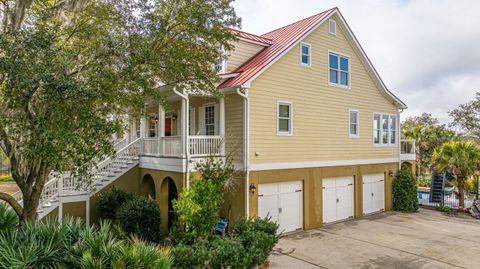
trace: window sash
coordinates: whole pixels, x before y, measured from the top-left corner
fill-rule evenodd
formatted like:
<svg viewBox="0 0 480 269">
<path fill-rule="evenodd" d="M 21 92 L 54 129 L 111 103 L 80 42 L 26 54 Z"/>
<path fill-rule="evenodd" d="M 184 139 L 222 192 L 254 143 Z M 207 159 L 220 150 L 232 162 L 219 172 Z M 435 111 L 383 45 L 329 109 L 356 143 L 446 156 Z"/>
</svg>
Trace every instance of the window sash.
<svg viewBox="0 0 480 269">
<path fill-rule="evenodd" d="M 329 81 L 330 83 L 346 87 L 348 87 L 350 83 L 349 70 L 350 72 L 350 58 L 333 53 L 329 53 Z"/>
<path fill-rule="evenodd" d="M 373 120 L 373 143 L 376 145 L 394 146 L 397 145 L 398 125 L 398 117 L 394 115 L 384 114 L 375 113 Z"/>
<path fill-rule="evenodd" d="M 302 43 L 301 46 L 301 63 L 304 65 L 310 65 L 310 53 L 311 55 L 310 45 Z M 305 51 L 304 49 L 306 49 L 306 53 Z"/>
<path fill-rule="evenodd" d="M 350 111 L 349 114 L 349 135 L 352 136 L 358 136 L 359 134 L 359 112 L 357 111 Z"/>
<path fill-rule="evenodd" d="M 277 130 L 278 134 L 291 134 L 292 132 L 292 120 L 291 122 L 292 114 L 292 105 L 288 103 L 279 102 L 277 106 Z M 287 107 L 288 114 L 285 116 L 286 115 L 281 115 L 282 109 L 282 107 Z"/>
<path fill-rule="evenodd" d="M 206 106 L 205 109 L 204 121 L 205 129 L 205 134 L 208 135 L 215 135 L 215 106 Z"/>
</svg>

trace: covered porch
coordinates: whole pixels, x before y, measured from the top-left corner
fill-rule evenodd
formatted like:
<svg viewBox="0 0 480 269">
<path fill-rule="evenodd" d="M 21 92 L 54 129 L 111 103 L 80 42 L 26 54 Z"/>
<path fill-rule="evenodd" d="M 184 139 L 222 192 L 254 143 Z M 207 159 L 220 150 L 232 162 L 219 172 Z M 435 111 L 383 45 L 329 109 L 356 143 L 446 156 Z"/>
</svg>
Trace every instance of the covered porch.
<svg viewBox="0 0 480 269">
<path fill-rule="evenodd" d="M 216 99 L 211 97 L 199 96 L 191 96 L 185 94 L 181 96 L 172 95 L 171 106 L 166 109 L 160 104 L 155 104 L 151 103 L 146 105 L 144 116 L 129 121 L 129 136 L 131 141 L 137 138 L 141 138 L 142 155 L 147 156 L 184 158 L 188 157 L 225 156 L 225 103 L 224 98 Z"/>
</svg>

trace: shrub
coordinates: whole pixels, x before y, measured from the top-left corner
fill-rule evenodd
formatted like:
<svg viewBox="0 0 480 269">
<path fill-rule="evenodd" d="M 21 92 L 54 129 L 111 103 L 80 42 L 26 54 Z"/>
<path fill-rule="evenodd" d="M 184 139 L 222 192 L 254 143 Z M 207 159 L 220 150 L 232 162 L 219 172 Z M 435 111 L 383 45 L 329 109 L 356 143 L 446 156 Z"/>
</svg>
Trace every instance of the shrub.
<svg viewBox="0 0 480 269">
<path fill-rule="evenodd" d="M 212 180 L 206 179 L 193 180 L 189 189 L 186 189 L 181 192 L 179 199 L 173 202 L 174 210 L 180 223 L 189 228 L 186 230 L 182 227 L 177 227 L 175 231 L 171 234 L 172 238 L 175 242 L 180 242 L 190 244 L 195 240 L 211 236 L 215 225 L 219 218 L 220 197 L 219 188 Z"/>
<path fill-rule="evenodd" d="M 419 187 L 430 187 L 431 182 L 429 181 L 431 181 L 429 177 L 425 176 L 420 176 L 420 178 L 419 176 L 417 180 L 418 186 Z"/>
<path fill-rule="evenodd" d="M 399 170 L 393 183 L 393 206 L 394 210 L 405 212 L 414 212 L 418 210 L 417 186 L 415 179 L 409 170 L 403 168 Z"/>
<path fill-rule="evenodd" d="M 116 213 L 115 220 L 118 224 L 126 233 L 138 235 L 142 239 L 154 242 L 158 242 L 160 235 L 160 224 L 161 222 L 160 209 L 156 201 L 140 196 L 139 197 L 135 197 L 123 203 Z"/>
<path fill-rule="evenodd" d="M 0 268 L 153 268 L 168 269 L 171 263 L 169 248 L 156 246 L 137 239 L 125 240 L 117 238 L 112 226 L 109 222 L 102 222 L 99 228 L 83 226 L 81 220 L 68 219 L 59 225 L 56 221 L 37 222 L 37 223 L 28 222 L 8 233 L 0 233 Z"/>
<path fill-rule="evenodd" d="M 477 178 L 475 177 L 470 177 L 465 180 L 465 190 L 474 191 L 476 191 L 477 187 Z"/>
<path fill-rule="evenodd" d="M 8 205 L 0 202 L 0 233 L 7 232 L 8 232 L 16 227 L 17 227 L 19 220 L 17 215 L 12 208 Z"/>
<path fill-rule="evenodd" d="M 122 204 L 129 200 L 133 199 L 134 195 L 114 187 L 110 191 L 106 191 L 101 193 L 99 199 L 97 209 L 101 218 L 105 219 L 114 220 L 116 215 L 117 210 L 121 207 Z"/>
</svg>

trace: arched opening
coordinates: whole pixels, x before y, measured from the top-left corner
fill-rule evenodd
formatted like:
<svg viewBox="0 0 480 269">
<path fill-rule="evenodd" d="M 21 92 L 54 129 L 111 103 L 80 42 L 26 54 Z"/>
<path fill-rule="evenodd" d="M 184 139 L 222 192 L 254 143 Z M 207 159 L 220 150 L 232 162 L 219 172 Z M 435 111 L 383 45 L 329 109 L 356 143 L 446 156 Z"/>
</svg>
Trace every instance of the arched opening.
<svg viewBox="0 0 480 269">
<path fill-rule="evenodd" d="M 143 178 L 142 180 L 141 189 L 141 195 L 142 195 L 154 200 L 156 199 L 155 184 L 153 178 L 150 174 L 146 174 Z"/>
<path fill-rule="evenodd" d="M 177 199 L 178 197 L 178 192 L 175 183 L 172 178 L 168 177 L 166 179 L 168 183 L 168 229 L 170 230 L 174 222 L 175 215 L 174 212 L 173 205 L 173 201 Z"/>
</svg>

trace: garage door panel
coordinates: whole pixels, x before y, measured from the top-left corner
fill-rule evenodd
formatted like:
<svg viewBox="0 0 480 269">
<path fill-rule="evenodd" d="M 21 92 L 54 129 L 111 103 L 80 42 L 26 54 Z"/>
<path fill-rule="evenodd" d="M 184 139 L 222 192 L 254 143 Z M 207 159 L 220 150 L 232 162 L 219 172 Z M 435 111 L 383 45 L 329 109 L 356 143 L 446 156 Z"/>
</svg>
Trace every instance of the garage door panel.
<svg viewBox="0 0 480 269">
<path fill-rule="evenodd" d="M 259 184 L 259 190 L 258 192 L 259 196 L 262 195 L 274 195 L 278 194 L 278 184 Z"/>
<path fill-rule="evenodd" d="M 302 215 L 301 208 L 301 192 L 295 192 L 287 194 L 282 194 L 280 197 L 280 204 L 281 212 L 279 216 L 280 231 L 289 232 L 299 229 L 302 225 L 301 224 Z"/>
<path fill-rule="evenodd" d="M 327 223 L 347 219 L 353 217 L 354 211 L 354 179 L 352 175 L 348 177 L 327 178 L 323 180 L 323 222 Z"/>
<path fill-rule="evenodd" d="M 353 198 L 353 185 L 346 185 L 348 186 L 338 187 L 337 190 L 337 196 L 338 200 L 337 205 L 337 220 L 341 220 L 349 218 L 353 216 L 354 203 Z"/>
<path fill-rule="evenodd" d="M 384 210 L 385 198 L 385 185 L 384 174 L 372 174 L 368 175 L 363 175 L 363 213 L 368 214 Z"/>
<path fill-rule="evenodd" d="M 323 211 L 322 209 L 323 215 L 323 222 L 326 223 L 332 222 L 336 220 L 336 192 L 335 188 L 324 188 L 323 191 L 323 200 L 322 198 L 323 204 Z"/>
<path fill-rule="evenodd" d="M 323 188 L 335 188 L 336 184 L 336 182 L 335 178 L 327 178 L 322 181 Z"/>
<path fill-rule="evenodd" d="M 289 183 L 291 182 L 287 182 L 279 184 L 279 193 L 283 194 L 284 193 L 296 193 L 294 192 L 299 191 L 302 189 L 302 185 L 301 182 L 297 182 Z"/>
<path fill-rule="evenodd" d="M 273 222 L 279 223 L 278 204 L 279 203 L 277 195 L 270 195 L 268 196 L 262 196 L 258 198 L 258 209 L 259 213 L 258 213 L 261 218 L 270 217 Z"/>
</svg>

